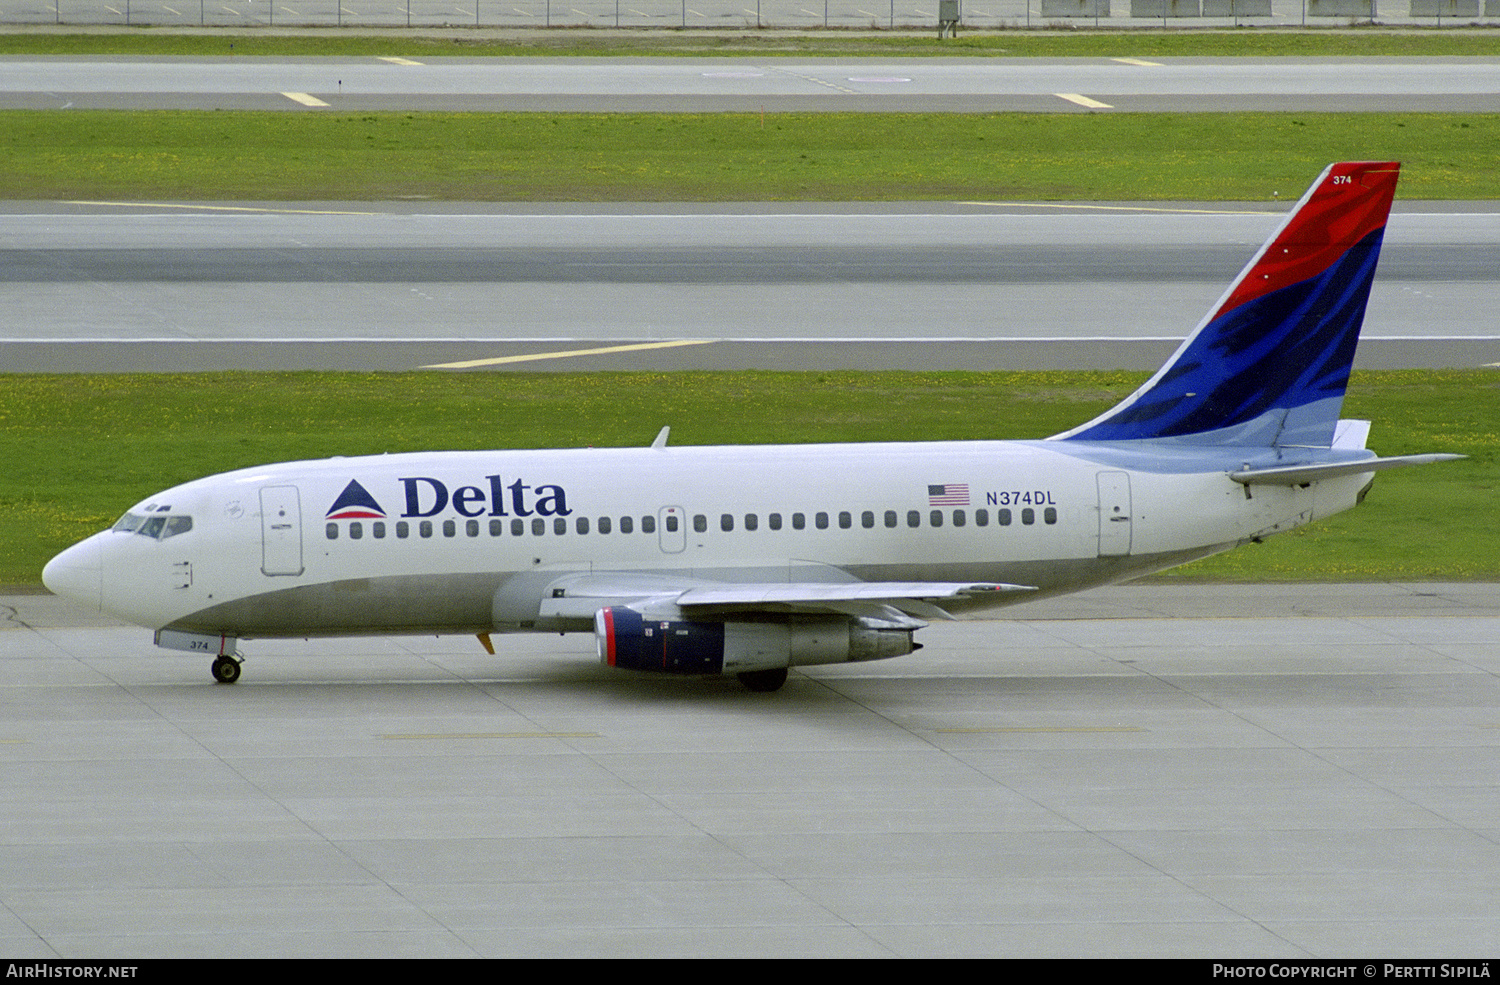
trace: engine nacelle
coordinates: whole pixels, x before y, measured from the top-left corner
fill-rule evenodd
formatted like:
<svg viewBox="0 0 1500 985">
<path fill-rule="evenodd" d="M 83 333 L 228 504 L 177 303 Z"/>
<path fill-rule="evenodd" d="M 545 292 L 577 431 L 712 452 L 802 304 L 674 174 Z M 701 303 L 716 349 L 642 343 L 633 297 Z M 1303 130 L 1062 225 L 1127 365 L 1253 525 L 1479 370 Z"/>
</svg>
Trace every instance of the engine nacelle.
<svg viewBox="0 0 1500 985">
<path fill-rule="evenodd" d="M 680 613 L 648 613 L 620 605 L 599 610 L 594 623 L 600 661 L 614 667 L 678 674 L 735 674 L 796 666 L 865 661 L 905 655 L 921 647 L 912 640 L 913 628 L 883 626 L 872 620 L 837 617 L 793 617 L 771 621 L 701 621 L 682 618 Z"/>
</svg>

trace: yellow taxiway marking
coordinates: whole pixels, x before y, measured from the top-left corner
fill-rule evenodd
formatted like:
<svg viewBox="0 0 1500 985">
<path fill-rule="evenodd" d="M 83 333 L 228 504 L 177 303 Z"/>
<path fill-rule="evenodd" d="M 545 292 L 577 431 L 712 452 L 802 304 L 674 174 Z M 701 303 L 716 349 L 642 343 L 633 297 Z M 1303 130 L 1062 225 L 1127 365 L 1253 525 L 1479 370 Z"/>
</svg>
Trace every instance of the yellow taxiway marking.
<svg viewBox="0 0 1500 985">
<path fill-rule="evenodd" d="M 307 93 L 295 92 L 282 92 L 281 95 L 297 103 L 310 107 L 322 107 L 327 108 L 329 104 Z"/>
<path fill-rule="evenodd" d="M 462 369 L 483 366 L 601 354 L 606 354 L 708 344 L 714 341 L 710 339 L 693 340 L 675 340 L 553 352 L 528 354 L 428 365 L 421 368 Z"/>
<path fill-rule="evenodd" d="M 1098 101 L 1084 95 L 1073 93 L 1056 93 L 1055 96 L 1061 99 L 1068 101 L 1085 108 L 1102 109 L 1112 109 L 1113 105 Z"/>
<path fill-rule="evenodd" d="M 378 215 L 374 212 L 259 207 L 206 205 L 198 204 L 137 202 L 68 200 L 62 204 L 93 206 L 111 206 L 141 208 L 172 208 L 209 211 L 291 214 L 336 215 Z"/>
<path fill-rule="evenodd" d="M 392 734 L 380 735 L 379 738 L 387 740 L 433 740 L 456 739 L 531 739 L 600 738 L 599 733 L 587 732 L 516 732 L 510 733 L 498 732 L 496 733 L 445 733 L 423 734 Z"/>
<path fill-rule="evenodd" d="M 935 732 L 952 734 L 995 733 L 1113 733 L 1120 732 L 1131 733 L 1146 732 L 1146 728 L 1135 726 L 1117 726 L 1113 727 L 985 727 L 963 728 L 942 728 L 934 729 Z"/>
<path fill-rule="evenodd" d="M 1155 62 L 1137 58 L 1127 57 L 1114 57 L 1109 60 L 1124 64 L 1146 67 L 1161 67 L 1162 63 Z"/>
<path fill-rule="evenodd" d="M 1276 215 L 1282 213 L 1253 210 L 1203 209 L 1138 206 L 1111 206 L 1092 204 L 964 201 L 958 204 L 999 208 L 1006 207 L 1016 207 L 1049 209 L 1090 209 L 1102 211 L 1145 212 L 1179 214 L 1227 215 Z"/>
<path fill-rule="evenodd" d="M 421 62 L 398 56 L 377 56 L 378 59 L 392 64 L 406 66 L 419 66 L 425 64 Z"/>
</svg>

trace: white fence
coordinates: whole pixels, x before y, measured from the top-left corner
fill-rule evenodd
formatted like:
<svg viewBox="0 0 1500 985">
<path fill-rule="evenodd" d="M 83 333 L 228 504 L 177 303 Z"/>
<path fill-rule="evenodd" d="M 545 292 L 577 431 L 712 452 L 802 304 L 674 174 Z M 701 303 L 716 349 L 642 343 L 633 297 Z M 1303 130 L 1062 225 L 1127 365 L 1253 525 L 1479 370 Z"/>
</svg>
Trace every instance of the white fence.
<svg viewBox="0 0 1500 985">
<path fill-rule="evenodd" d="M 267 26 L 649 28 L 786 29 L 937 29 L 939 0 L 0 0 L 0 24 Z M 1500 0 L 962 0 L 962 26 L 969 29 L 1101 25 L 1117 27 L 1335 25 L 1370 22 L 1440 26 L 1500 23 Z"/>
</svg>

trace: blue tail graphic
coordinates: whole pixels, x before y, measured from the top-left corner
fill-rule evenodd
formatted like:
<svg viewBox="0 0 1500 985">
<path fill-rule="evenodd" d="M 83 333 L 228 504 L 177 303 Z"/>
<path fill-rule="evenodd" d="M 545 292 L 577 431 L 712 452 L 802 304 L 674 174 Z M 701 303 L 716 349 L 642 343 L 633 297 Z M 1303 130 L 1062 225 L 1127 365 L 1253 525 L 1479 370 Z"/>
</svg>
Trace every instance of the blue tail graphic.
<svg viewBox="0 0 1500 985">
<path fill-rule="evenodd" d="M 1396 163 L 1343 163 L 1327 168 L 1196 330 L 1152 379 L 1105 415 L 1054 438 L 1087 441 L 1169 439 L 1192 444 L 1276 446 L 1331 445 L 1366 308 L 1399 169 Z"/>
</svg>

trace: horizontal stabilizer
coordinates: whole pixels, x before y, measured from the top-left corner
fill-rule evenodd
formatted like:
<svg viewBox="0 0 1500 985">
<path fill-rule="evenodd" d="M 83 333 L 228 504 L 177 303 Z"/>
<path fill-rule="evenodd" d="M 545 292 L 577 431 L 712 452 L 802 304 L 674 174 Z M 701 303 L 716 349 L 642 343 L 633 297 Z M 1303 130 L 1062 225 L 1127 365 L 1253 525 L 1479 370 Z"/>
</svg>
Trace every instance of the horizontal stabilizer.
<svg viewBox="0 0 1500 985">
<path fill-rule="evenodd" d="M 1302 485 L 1316 481 L 1343 476 L 1368 473 L 1401 467 L 1462 459 L 1468 456 L 1441 453 L 1366 459 L 1362 461 L 1252 469 L 1229 473 L 1229 478 L 1246 485 Z"/>
</svg>

